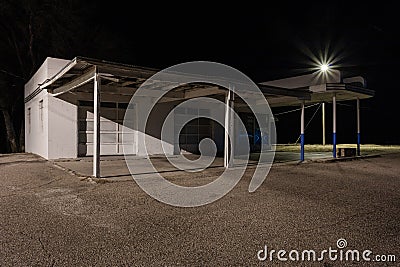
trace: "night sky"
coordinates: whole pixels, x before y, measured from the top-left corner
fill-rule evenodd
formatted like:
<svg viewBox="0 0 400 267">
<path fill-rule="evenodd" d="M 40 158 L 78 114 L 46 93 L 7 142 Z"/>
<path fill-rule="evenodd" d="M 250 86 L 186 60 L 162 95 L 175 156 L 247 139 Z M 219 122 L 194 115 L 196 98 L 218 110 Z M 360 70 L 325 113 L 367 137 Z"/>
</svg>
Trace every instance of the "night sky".
<svg viewBox="0 0 400 267">
<path fill-rule="evenodd" d="M 397 64 L 400 58 L 399 54 L 400 40 L 397 18 L 398 14 L 394 5 L 368 5 L 365 1 L 361 4 L 337 3 L 337 1 L 321 1 L 317 4 L 308 4 L 301 1 L 296 4 L 280 5 L 269 3 L 257 6 L 249 2 L 242 2 L 221 8 L 209 3 L 201 2 L 191 2 L 182 10 L 164 3 L 160 6 L 153 4 L 139 8 L 124 8 L 118 5 L 106 5 L 98 7 L 99 13 L 110 18 L 102 22 L 105 29 L 124 39 L 124 47 L 118 47 L 102 58 L 128 63 L 161 68 L 190 60 L 209 60 L 227 64 L 238 69 L 257 82 L 308 73 L 313 66 L 312 55 L 320 59 L 325 52 L 337 61 L 335 65 L 346 74 L 363 75 L 367 80 L 367 87 L 376 91 L 375 99 L 362 101 L 362 142 L 367 143 L 400 143 L 400 134 L 397 116 L 399 114 L 397 106 L 400 89 L 397 80 Z M 338 143 L 355 143 L 355 103 L 344 103 L 338 106 Z M 298 137 L 298 113 L 277 118 L 278 136 L 280 142 L 294 142 Z M 308 141 L 317 144 L 321 139 L 321 115 L 319 111 L 307 129 Z M 331 132 L 331 105 L 327 105 L 327 132 Z M 306 121 L 312 116 L 315 109 L 311 108 L 306 112 Z"/>
<path fill-rule="evenodd" d="M 365 1 L 358 4 L 334 1 L 322 1 L 311 3 L 300 1 L 296 4 L 277 4 L 273 2 L 263 2 L 263 6 L 246 1 L 223 6 L 214 2 L 187 2 L 183 4 L 171 4 L 170 0 L 160 4 L 148 1 L 140 4 L 135 0 L 129 7 L 115 1 L 85 3 L 81 3 L 86 22 L 78 25 L 70 34 L 79 38 L 79 32 L 93 30 L 96 34 L 96 39 L 85 44 L 85 48 L 73 46 L 68 50 L 58 54 L 54 52 L 48 55 L 69 58 L 79 55 L 118 62 L 150 67 L 161 68 L 188 61 L 207 60 L 227 64 L 240 70 L 256 82 L 264 81 L 308 73 L 313 66 L 312 57 L 320 58 L 325 53 L 336 61 L 335 66 L 346 74 L 363 75 L 367 80 L 367 87 L 376 91 L 374 99 L 362 101 L 362 142 L 383 144 L 400 143 L 400 132 L 398 124 L 398 105 L 399 99 L 398 70 L 400 39 L 398 27 L 398 11 L 394 4 L 381 5 L 375 1 L 372 6 Z M 344 103 L 338 106 L 338 143 L 352 143 L 356 142 L 355 103 Z M 278 116 L 278 142 L 293 142 L 297 139 L 299 127 L 299 114 L 295 113 L 287 116 Z M 306 132 L 308 144 L 321 142 L 320 111 L 311 123 Z M 331 132 L 331 105 L 327 105 L 327 133 Z M 315 109 L 311 108 L 306 111 L 306 123 L 312 115 Z"/>
</svg>

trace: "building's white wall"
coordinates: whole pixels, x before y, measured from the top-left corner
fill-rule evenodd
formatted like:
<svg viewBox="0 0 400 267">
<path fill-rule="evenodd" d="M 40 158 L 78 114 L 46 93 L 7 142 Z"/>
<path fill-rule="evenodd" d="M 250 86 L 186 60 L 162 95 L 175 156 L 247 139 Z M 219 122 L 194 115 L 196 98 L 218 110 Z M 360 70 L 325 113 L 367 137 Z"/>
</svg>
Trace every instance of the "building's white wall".
<svg viewBox="0 0 400 267">
<path fill-rule="evenodd" d="M 42 92 L 34 98 L 32 100 L 25 104 L 25 151 L 28 152 L 37 154 L 45 158 L 48 158 L 48 114 L 47 110 L 48 104 L 48 96 L 47 92 Z M 41 121 L 40 116 L 39 102 L 43 99 L 43 114 Z M 29 122 L 28 114 L 30 108 L 30 120 Z"/>
<path fill-rule="evenodd" d="M 76 158 L 78 155 L 78 142 L 77 138 L 78 134 L 78 125 L 77 121 L 78 113 L 78 107 L 74 104 L 52 96 L 48 94 L 48 121 L 49 125 L 48 130 L 48 159 L 69 158 Z"/>
<path fill-rule="evenodd" d="M 67 60 L 58 58 L 47 57 L 46 59 L 47 65 L 47 77 L 50 78 L 57 74 L 60 70 L 64 68 L 70 61 L 71 60 Z"/>
<path fill-rule="evenodd" d="M 70 158 L 76 158 L 78 155 L 78 99 L 67 99 L 67 95 L 63 96 L 67 101 L 58 97 L 54 97 L 44 90 L 25 104 L 25 143 L 26 151 L 37 154 L 47 159 Z M 150 117 L 146 135 L 140 138 L 146 138 L 146 142 L 147 154 L 168 154 L 172 155 L 174 152 L 174 140 L 167 140 L 164 144 L 164 152 L 160 139 L 160 131 L 165 119 L 168 114 L 177 103 L 171 102 L 156 104 Z M 47 58 L 40 68 L 25 86 L 25 98 L 37 89 L 39 85 L 51 78 L 63 68 L 70 61 L 52 58 Z M 127 153 L 136 153 L 143 156 L 144 148 L 137 145 L 140 142 L 134 142 L 137 144 L 132 145 L 126 144 L 126 149 Z M 104 121 L 107 117 L 106 114 L 102 114 L 103 129 L 107 125 L 113 128 L 122 127 L 121 122 L 109 121 L 108 125 Z M 39 102 L 43 99 L 42 120 L 40 120 L 39 107 Z M 135 136 L 134 140 L 137 141 L 140 134 L 132 130 L 131 137 Z M 117 102 L 121 100 L 117 94 L 114 99 L 108 99 L 107 101 L 113 101 Z M 29 107 L 31 111 L 30 127 L 27 116 L 28 112 Z M 135 109 L 140 112 L 140 105 L 145 103 L 140 103 Z M 174 127 L 173 123 L 165 127 Z M 124 118 L 118 116 L 118 121 Z"/>
<path fill-rule="evenodd" d="M 52 116 L 49 112 L 49 107 L 52 103 L 49 104 L 49 95 L 45 89 L 36 96 L 25 104 L 25 148 L 26 152 L 34 153 L 48 159 L 50 155 L 49 150 L 49 131 L 50 119 Z M 48 57 L 38 70 L 26 84 L 24 90 L 24 96 L 27 97 L 33 92 L 45 81 L 53 76 L 66 65 L 70 61 L 61 59 L 53 58 Z M 42 120 L 40 120 L 39 102 L 43 100 Z M 30 126 L 28 119 L 28 111 L 30 107 L 31 112 Z"/>
<path fill-rule="evenodd" d="M 25 85 L 24 92 L 24 97 L 26 97 L 38 88 L 39 84 L 43 83 L 47 78 L 48 77 L 47 73 L 48 63 L 47 58 L 31 78 Z"/>
</svg>

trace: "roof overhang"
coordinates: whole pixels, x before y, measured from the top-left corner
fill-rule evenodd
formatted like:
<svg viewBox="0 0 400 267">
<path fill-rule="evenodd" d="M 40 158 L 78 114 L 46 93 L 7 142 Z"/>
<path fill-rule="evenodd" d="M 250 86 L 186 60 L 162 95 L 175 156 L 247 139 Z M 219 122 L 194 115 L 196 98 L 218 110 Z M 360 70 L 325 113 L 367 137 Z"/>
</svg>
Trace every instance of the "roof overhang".
<svg viewBox="0 0 400 267">
<path fill-rule="evenodd" d="M 135 66 L 81 57 L 77 57 L 72 60 L 62 69 L 55 75 L 40 85 L 40 89 L 45 89 L 54 96 L 58 96 L 75 89 L 93 80 L 95 73 L 98 73 L 102 79 L 107 80 L 109 84 L 118 87 L 129 87 L 132 91 L 132 95 L 141 84 L 157 72 L 159 70 Z M 292 101 L 307 100 L 311 99 L 311 93 L 307 90 L 295 90 L 273 86 L 258 84 L 259 88 L 268 100 L 283 97 Z M 189 85 L 185 88 L 186 98 L 207 95 L 220 94 L 224 89 L 217 86 L 201 86 L 197 84 L 193 85 Z M 171 73 L 171 81 L 176 78 Z M 201 88 L 202 93 L 194 93 Z"/>
<path fill-rule="evenodd" d="M 43 89 L 47 89 L 48 92 L 56 96 L 74 89 L 81 86 L 90 81 L 94 78 L 94 74 L 97 73 L 103 78 L 118 83 L 122 86 L 133 85 L 139 85 L 147 79 L 157 72 L 157 70 L 148 68 L 141 67 L 98 60 L 80 57 L 76 57 L 54 76 L 39 86 Z"/>
<path fill-rule="evenodd" d="M 115 93 L 125 92 L 126 96 L 131 95 L 149 78 L 159 71 L 156 69 L 118 63 L 81 57 L 77 57 L 72 60 L 53 77 L 47 80 L 39 86 L 41 90 L 45 89 L 54 96 L 58 96 L 82 86 L 91 81 L 96 73 L 100 75 L 105 84 L 104 89 L 105 93 Z M 363 87 L 344 83 L 325 83 L 316 85 L 286 88 L 272 85 L 267 82 L 258 84 L 258 86 L 268 101 L 271 107 L 275 107 L 299 105 L 303 101 L 307 103 L 326 102 L 331 102 L 333 93 L 337 96 L 338 101 L 369 98 L 374 96 L 374 91 Z M 227 89 L 213 85 L 188 84 L 181 88 L 180 91 L 171 96 L 165 98 L 163 102 L 202 96 L 221 94 Z M 179 73 L 171 73 L 169 77 L 173 81 L 179 79 Z"/>
</svg>

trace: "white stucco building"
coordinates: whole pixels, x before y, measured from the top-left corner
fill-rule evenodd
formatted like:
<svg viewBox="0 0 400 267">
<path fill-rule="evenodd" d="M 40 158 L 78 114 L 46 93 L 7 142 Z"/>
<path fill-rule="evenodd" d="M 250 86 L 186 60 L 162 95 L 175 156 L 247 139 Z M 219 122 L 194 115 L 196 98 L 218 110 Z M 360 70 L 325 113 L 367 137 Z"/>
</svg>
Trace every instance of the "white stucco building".
<svg viewBox="0 0 400 267">
<path fill-rule="evenodd" d="M 39 155 L 47 159 L 66 158 L 72 158 L 77 157 L 77 131 L 78 127 L 77 122 L 77 114 L 78 110 L 77 106 L 51 95 L 45 90 L 40 90 L 39 85 L 52 77 L 60 71 L 69 61 L 55 58 L 47 58 L 46 60 L 25 86 L 25 150 Z"/>
<path fill-rule="evenodd" d="M 79 57 L 70 60 L 47 58 L 42 65 L 25 86 L 25 151 L 37 154 L 47 159 L 74 158 L 94 155 L 94 166 L 101 155 L 118 155 L 124 153 L 140 155 L 144 153 L 135 143 L 137 132 L 126 132 L 123 139 L 123 122 L 125 111 L 132 96 L 140 85 L 158 70 L 85 58 Z M 328 75 L 322 76 L 316 73 L 258 84 L 271 107 L 286 106 L 303 106 L 310 103 L 331 102 L 346 100 L 356 100 L 359 108 L 359 100 L 373 96 L 374 92 L 366 88 L 364 80 L 360 77 L 343 78 L 339 71 L 333 71 Z M 157 141 L 162 122 L 171 109 L 178 103 L 191 98 L 203 96 L 211 96 L 222 101 L 226 100 L 226 90 L 210 85 L 194 85 L 182 89 L 176 95 L 168 95 L 156 107 L 155 113 L 150 118 L 149 135 Z M 185 131 L 167 149 L 170 154 L 177 153 L 177 148 L 195 152 L 199 141 L 206 137 L 212 138 L 221 152 L 224 146 L 224 129 L 209 121 L 200 119 L 190 123 L 190 130 Z M 243 116 L 249 136 L 256 134 L 257 126 L 246 108 L 239 103 L 235 104 L 235 110 Z M 162 148 L 156 142 L 147 148 L 148 155 L 162 153 Z M 300 120 L 301 128 L 299 132 L 304 135 L 304 111 Z M 255 139 L 250 142 L 256 148 Z M 135 109 L 140 113 L 140 104 Z M 98 176 L 95 166 L 94 175 Z M 360 130 L 358 121 L 358 139 Z"/>
</svg>

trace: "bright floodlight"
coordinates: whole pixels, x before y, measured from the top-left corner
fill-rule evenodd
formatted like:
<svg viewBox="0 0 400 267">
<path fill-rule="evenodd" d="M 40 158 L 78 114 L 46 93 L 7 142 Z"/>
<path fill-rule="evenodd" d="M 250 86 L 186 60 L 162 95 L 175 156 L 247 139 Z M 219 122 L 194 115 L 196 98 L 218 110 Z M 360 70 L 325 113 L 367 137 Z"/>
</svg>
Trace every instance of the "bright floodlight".
<svg viewBox="0 0 400 267">
<path fill-rule="evenodd" d="M 320 69 L 322 72 L 326 72 L 329 68 L 329 65 L 326 64 L 322 64 L 320 67 Z"/>
</svg>

